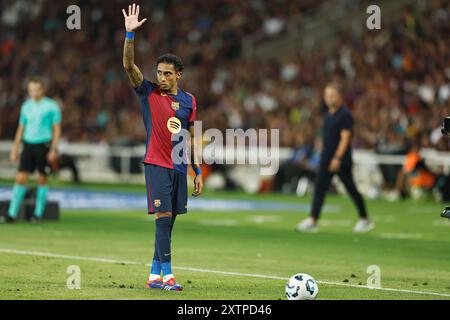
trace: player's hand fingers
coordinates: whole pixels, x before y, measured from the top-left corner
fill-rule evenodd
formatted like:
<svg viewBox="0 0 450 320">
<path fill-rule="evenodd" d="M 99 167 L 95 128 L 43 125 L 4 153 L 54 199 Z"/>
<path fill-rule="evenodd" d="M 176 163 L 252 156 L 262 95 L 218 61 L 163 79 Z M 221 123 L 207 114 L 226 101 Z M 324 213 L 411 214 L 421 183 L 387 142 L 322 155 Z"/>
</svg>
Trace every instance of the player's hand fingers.
<svg viewBox="0 0 450 320">
<path fill-rule="evenodd" d="M 124 9 L 122 9 L 122 11 L 124 18 L 128 18 L 127 17 L 126 13 Z"/>
<path fill-rule="evenodd" d="M 133 6 L 129 5 L 128 10 L 128 16 L 132 15 L 132 7 Z"/>
<path fill-rule="evenodd" d="M 12 162 L 12 163 L 16 162 L 17 158 L 17 153 L 13 151 L 12 153 L 11 151 L 10 158 L 10 162 Z"/>
<path fill-rule="evenodd" d="M 147 18 L 143 19 L 140 23 L 139 21 L 139 27 L 147 21 Z"/>
<path fill-rule="evenodd" d="M 192 196 L 196 197 L 199 196 L 200 193 L 199 192 L 198 183 L 196 182 L 195 181 L 194 186 L 195 190 L 194 191 L 192 194 Z"/>
<path fill-rule="evenodd" d="M 136 13 L 136 5 L 137 4 L 133 3 L 133 8 L 132 6 L 133 14 L 134 16 Z"/>
<path fill-rule="evenodd" d="M 196 181 L 194 184 L 195 191 L 193 192 L 198 195 L 198 188 L 199 190 L 198 186 L 198 182 Z"/>
<path fill-rule="evenodd" d="M 140 8 L 140 7 L 138 4 L 136 8 L 136 12 L 137 18 L 139 16 Z"/>
<path fill-rule="evenodd" d="M 196 181 L 195 186 L 195 190 L 196 196 L 199 196 L 201 194 L 203 185 L 201 181 Z"/>
</svg>

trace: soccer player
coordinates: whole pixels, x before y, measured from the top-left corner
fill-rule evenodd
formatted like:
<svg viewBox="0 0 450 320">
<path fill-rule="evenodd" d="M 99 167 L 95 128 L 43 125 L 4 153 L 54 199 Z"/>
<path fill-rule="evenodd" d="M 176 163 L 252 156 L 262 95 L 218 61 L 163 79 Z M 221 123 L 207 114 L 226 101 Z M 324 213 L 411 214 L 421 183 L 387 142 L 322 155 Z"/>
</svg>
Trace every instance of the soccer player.
<svg viewBox="0 0 450 320">
<path fill-rule="evenodd" d="M 147 19 L 139 20 L 139 7 L 134 4 L 129 6 L 128 13 L 122 10 L 125 20 L 126 36 L 124 46 L 123 65 L 131 83 L 140 100 L 144 123 L 147 133 L 147 146 L 144 160 L 148 208 L 148 214 L 155 214 L 155 250 L 149 277 L 146 287 L 176 291 L 180 291 L 184 288 L 177 283 L 171 269 L 171 237 L 174 224 L 177 215 L 186 213 L 187 203 L 187 161 L 177 161 L 178 152 L 172 152 L 178 149 L 178 143 L 187 143 L 183 140 L 177 143 L 173 137 L 178 135 L 182 129 L 189 130 L 192 151 L 195 147 L 193 124 L 196 116 L 196 100 L 194 96 L 178 87 L 178 82 L 182 76 L 183 64 L 180 58 L 172 54 L 166 54 L 159 57 L 156 63 L 157 71 L 157 83 L 153 83 L 144 78 L 141 72 L 134 62 L 134 42 L 135 32 Z M 193 197 L 201 194 L 203 185 L 201 170 L 194 151 L 191 155 L 192 166 L 195 173 Z"/>
<path fill-rule="evenodd" d="M 297 225 L 297 230 L 304 232 L 316 232 L 318 229 L 317 225 L 320 213 L 324 200 L 325 194 L 329 189 L 333 175 L 337 174 L 356 205 L 359 215 L 359 219 L 353 229 L 354 232 L 361 233 L 367 232 L 374 228 L 374 223 L 369 220 L 363 198 L 357 189 L 353 179 L 352 170 L 351 140 L 353 124 L 353 119 L 351 113 L 348 108 L 344 106 L 342 95 L 342 89 L 340 83 L 329 83 L 326 87 L 324 93 L 324 99 L 329 111 L 325 114 L 322 131 L 323 139 L 323 152 L 322 150 L 319 172 L 316 181 L 312 207 L 311 216 Z"/>
<path fill-rule="evenodd" d="M 61 132 L 61 113 L 58 104 L 53 100 L 45 96 L 45 89 L 42 80 L 38 78 L 32 78 L 27 82 L 27 87 L 29 98 L 22 104 L 20 115 L 18 128 L 16 132 L 15 139 L 10 155 L 11 162 L 17 162 L 20 144 L 23 141 L 23 150 L 21 155 L 19 168 L 13 188 L 12 197 L 8 210 L 7 217 L 0 217 L 0 222 L 14 222 L 17 218 L 20 205 L 25 195 L 27 189 L 26 185 L 30 174 L 37 170 L 37 184 L 36 201 L 34 213 L 31 219 L 33 223 L 43 218 L 48 189 L 47 182 L 47 170 L 49 166 L 57 161 L 57 153 Z"/>
</svg>

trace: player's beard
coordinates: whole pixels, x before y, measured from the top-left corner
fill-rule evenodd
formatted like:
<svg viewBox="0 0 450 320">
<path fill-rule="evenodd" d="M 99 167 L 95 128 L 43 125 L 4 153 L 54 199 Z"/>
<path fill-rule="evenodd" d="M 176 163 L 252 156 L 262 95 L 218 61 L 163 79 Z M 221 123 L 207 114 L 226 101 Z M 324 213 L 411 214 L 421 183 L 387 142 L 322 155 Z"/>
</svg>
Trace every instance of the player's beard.
<svg viewBox="0 0 450 320">
<path fill-rule="evenodd" d="M 159 85 L 160 90 L 166 92 L 170 91 L 169 85 L 165 84 L 166 85 L 160 84 Z"/>
</svg>

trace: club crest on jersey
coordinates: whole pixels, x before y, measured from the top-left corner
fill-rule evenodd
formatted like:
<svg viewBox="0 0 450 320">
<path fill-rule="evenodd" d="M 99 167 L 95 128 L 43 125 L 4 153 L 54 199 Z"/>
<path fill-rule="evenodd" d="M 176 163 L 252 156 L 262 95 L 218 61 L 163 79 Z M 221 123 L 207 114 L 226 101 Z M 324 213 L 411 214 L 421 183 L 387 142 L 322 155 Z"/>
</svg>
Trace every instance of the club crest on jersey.
<svg viewBox="0 0 450 320">
<path fill-rule="evenodd" d="M 176 111 L 179 110 L 179 102 L 172 102 L 171 105 L 172 109 Z"/>
<path fill-rule="evenodd" d="M 168 119 L 167 123 L 167 127 L 169 131 L 173 134 L 177 134 L 181 131 L 182 125 L 181 127 L 181 122 L 178 118 L 174 117 L 172 117 Z"/>
<path fill-rule="evenodd" d="M 161 200 L 157 199 L 153 201 L 155 202 L 154 203 L 155 207 L 160 207 L 161 205 Z"/>
</svg>

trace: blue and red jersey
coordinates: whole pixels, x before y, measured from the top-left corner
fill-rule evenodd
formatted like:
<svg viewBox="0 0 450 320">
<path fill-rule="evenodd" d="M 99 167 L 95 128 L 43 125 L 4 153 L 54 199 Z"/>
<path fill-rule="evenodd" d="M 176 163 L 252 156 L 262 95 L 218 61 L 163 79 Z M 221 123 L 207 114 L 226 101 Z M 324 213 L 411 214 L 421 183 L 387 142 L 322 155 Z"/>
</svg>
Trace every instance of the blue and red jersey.
<svg viewBox="0 0 450 320">
<path fill-rule="evenodd" d="M 174 163 L 172 156 L 172 151 L 178 143 L 187 143 L 183 139 L 178 137 L 172 141 L 172 135 L 179 133 L 181 129 L 188 129 L 188 124 L 195 122 L 196 112 L 196 100 L 193 95 L 178 88 L 176 96 L 169 94 L 160 90 L 157 84 L 149 82 L 148 80 L 144 79 L 141 85 L 134 89 L 140 99 L 143 119 L 147 134 L 146 154 L 143 162 L 146 164 L 151 164 L 175 170 L 187 174 L 187 166 L 186 161 L 179 163 Z M 185 155 L 179 155 L 184 158 Z M 182 150 L 187 150 L 183 147 Z"/>
</svg>

